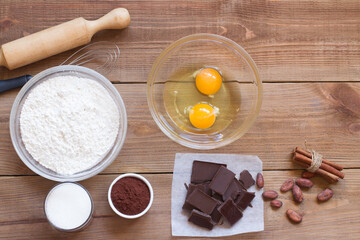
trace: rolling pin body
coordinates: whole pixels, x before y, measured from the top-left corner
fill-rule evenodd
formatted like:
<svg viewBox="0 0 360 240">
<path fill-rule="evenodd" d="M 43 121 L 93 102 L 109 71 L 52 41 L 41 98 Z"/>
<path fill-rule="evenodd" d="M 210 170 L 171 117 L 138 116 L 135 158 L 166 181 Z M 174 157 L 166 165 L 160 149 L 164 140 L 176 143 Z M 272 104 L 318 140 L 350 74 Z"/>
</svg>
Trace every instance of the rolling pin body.
<svg viewBox="0 0 360 240">
<path fill-rule="evenodd" d="M 119 8 L 113 10 L 98 20 L 92 21 L 88 21 L 83 18 L 78 18 L 27 36 L 5 44 L 1 46 L 0 53 L 0 66 L 4 66 L 11 70 L 37 61 L 57 54 L 85 44 L 89 43 L 93 35 L 98 31 L 105 29 L 121 29 L 126 27 L 130 22 L 130 17 L 128 11 L 123 8 Z"/>
</svg>

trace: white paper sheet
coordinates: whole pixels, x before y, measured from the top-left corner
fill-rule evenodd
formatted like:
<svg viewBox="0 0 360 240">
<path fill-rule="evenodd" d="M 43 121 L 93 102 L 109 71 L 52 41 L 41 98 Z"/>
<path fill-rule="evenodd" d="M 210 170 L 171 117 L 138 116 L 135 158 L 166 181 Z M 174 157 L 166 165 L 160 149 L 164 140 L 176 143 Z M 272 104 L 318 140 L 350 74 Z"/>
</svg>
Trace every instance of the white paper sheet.
<svg viewBox="0 0 360 240">
<path fill-rule="evenodd" d="M 236 235 L 242 233 L 264 231 L 264 224 L 263 201 L 261 196 L 263 191 L 256 188 L 256 186 L 253 186 L 248 189 L 249 192 L 255 192 L 255 197 L 252 202 L 253 208 L 249 207 L 243 212 L 243 217 L 231 227 L 226 222 L 222 225 L 216 225 L 211 231 L 197 226 L 192 223 L 188 222 L 189 213 L 182 210 L 187 191 L 183 183 L 189 184 L 192 168 L 192 164 L 194 160 L 198 160 L 212 162 L 223 163 L 227 164 L 227 168 L 235 173 L 237 179 L 241 171 L 248 170 L 255 180 L 255 178 L 257 173 L 262 172 L 262 162 L 257 156 L 228 154 L 205 154 L 183 153 L 176 153 L 175 160 L 172 185 L 171 204 L 171 215 L 172 235 L 177 236 L 215 237 Z"/>
</svg>

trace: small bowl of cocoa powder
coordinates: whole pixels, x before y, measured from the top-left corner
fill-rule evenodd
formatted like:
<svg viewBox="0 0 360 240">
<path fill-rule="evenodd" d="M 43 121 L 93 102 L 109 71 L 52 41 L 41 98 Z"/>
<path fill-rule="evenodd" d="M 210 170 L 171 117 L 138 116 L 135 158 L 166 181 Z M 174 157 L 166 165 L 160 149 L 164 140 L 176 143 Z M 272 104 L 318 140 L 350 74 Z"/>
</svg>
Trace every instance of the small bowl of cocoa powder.
<svg viewBox="0 0 360 240">
<path fill-rule="evenodd" d="M 152 204 L 153 200 L 153 190 L 151 184 L 143 176 L 136 174 L 132 173 L 128 173 L 119 176 L 112 182 L 109 188 L 108 193 L 108 201 L 110 206 L 115 213 L 120 216 L 127 219 L 133 219 L 138 218 L 144 215 L 150 208 Z"/>
</svg>

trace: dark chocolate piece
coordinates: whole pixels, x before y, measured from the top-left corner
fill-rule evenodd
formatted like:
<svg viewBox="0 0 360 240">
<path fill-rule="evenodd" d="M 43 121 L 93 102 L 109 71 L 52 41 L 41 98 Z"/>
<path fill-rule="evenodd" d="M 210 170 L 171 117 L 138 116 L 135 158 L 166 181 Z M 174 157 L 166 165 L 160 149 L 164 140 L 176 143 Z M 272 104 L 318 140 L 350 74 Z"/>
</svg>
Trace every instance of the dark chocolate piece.
<svg viewBox="0 0 360 240">
<path fill-rule="evenodd" d="M 252 177 L 250 173 L 246 170 L 245 170 L 240 173 L 240 177 L 239 179 L 243 184 L 246 189 L 247 189 L 253 185 L 255 184 L 255 180 Z"/>
<path fill-rule="evenodd" d="M 218 209 L 218 210 L 230 224 L 230 225 L 234 225 L 237 221 L 241 219 L 243 215 L 241 211 L 237 208 L 234 202 L 230 197 L 228 200 L 221 205 Z"/>
<path fill-rule="evenodd" d="M 182 209 L 191 211 L 195 208 L 193 206 L 185 202 L 182 207 Z"/>
<path fill-rule="evenodd" d="M 242 184 L 235 178 L 234 178 L 223 195 L 222 196 L 223 201 L 226 201 L 230 196 L 234 201 L 237 192 L 243 190 L 242 188 Z"/>
<path fill-rule="evenodd" d="M 224 164 L 207 162 L 199 161 L 195 160 L 193 163 L 192 170 L 191 179 L 191 183 L 202 183 L 207 181 L 211 181 L 214 176 L 220 167 L 222 166 L 226 167 L 228 165 Z"/>
<path fill-rule="evenodd" d="M 189 184 L 187 189 L 187 193 L 186 198 L 187 199 L 190 194 L 196 189 L 198 189 L 202 191 L 206 190 L 205 189 L 205 186 L 201 184 Z M 182 208 L 185 210 L 190 210 L 190 211 L 194 209 L 194 207 L 193 206 L 189 204 L 185 202 Z"/>
<path fill-rule="evenodd" d="M 223 195 L 232 181 L 235 176 L 235 175 L 233 172 L 222 166 L 221 166 L 216 173 L 211 182 L 209 186 L 210 188 L 211 189 L 221 195 Z"/>
<path fill-rule="evenodd" d="M 238 187 L 239 191 L 246 190 L 246 188 L 244 186 L 242 181 L 238 180 L 237 179 L 236 183 Z"/>
<path fill-rule="evenodd" d="M 202 185 L 204 186 L 204 191 L 207 195 L 211 196 L 212 195 L 212 191 L 209 187 L 210 181 L 207 181 L 201 184 Z"/>
<path fill-rule="evenodd" d="M 214 199 L 202 191 L 196 188 L 187 198 L 185 203 L 192 205 L 194 208 L 198 209 L 203 212 L 210 215 L 213 211 L 215 207 L 216 207 L 218 203 L 217 200 Z"/>
<path fill-rule="evenodd" d="M 222 195 L 219 194 L 213 191 L 212 192 L 212 196 L 213 198 L 222 202 L 223 202 L 223 200 Z"/>
<path fill-rule="evenodd" d="M 213 222 L 210 215 L 203 213 L 195 209 L 193 210 L 192 211 L 188 221 L 191 222 L 200 227 L 207 228 L 207 229 L 212 230 L 216 223 Z"/>
<path fill-rule="evenodd" d="M 218 201 L 218 205 L 217 206 L 213 211 L 211 214 L 211 219 L 212 217 L 213 222 L 217 223 L 215 224 L 219 223 L 220 220 L 222 216 L 220 212 L 218 211 L 218 207 L 223 203 L 222 201 Z"/>
<path fill-rule="evenodd" d="M 250 205 L 252 200 L 254 199 L 255 195 L 255 193 L 254 192 L 250 192 L 244 191 L 240 193 L 240 194 L 237 198 L 235 202 L 236 202 L 236 206 L 241 210 L 243 211 Z"/>
<path fill-rule="evenodd" d="M 196 188 L 204 192 L 205 192 L 205 186 L 201 184 L 191 184 L 191 182 L 188 186 L 188 189 L 186 197 L 187 198 Z"/>
</svg>

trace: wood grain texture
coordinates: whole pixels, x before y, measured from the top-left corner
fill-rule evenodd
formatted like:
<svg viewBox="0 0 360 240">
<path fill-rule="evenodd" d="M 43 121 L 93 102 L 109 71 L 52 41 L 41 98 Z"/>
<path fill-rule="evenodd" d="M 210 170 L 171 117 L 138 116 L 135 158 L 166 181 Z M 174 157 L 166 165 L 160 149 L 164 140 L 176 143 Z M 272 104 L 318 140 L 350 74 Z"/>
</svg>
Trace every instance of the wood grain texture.
<svg viewBox="0 0 360 240">
<path fill-rule="evenodd" d="M 11 238 L 24 239 L 30 236 L 34 239 L 56 239 L 60 238 L 73 239 L 171 239 L 170 212 L 170 198 L 172 174 L 143 175 L 150 181 L 154 189 L 155 196 L 153 206 L 145 216 L 137 220 L 124 220 L 114 214 L 108 204 L 107 199 L 107 189 L 111 182 L 117 175 L 100 175 L 88 180 L 81 182 L 89 191 L 93 198 L 95 207 L 94 218 L 90 225 L 83 232 L 68 234 L 60 233 L 52 229 L 45 218 L 43 210 L 43 202 L 46 194 L 55 183 L 36 176 L 12 177 L 0 177 L 0 190 L 0 237 L 7 239 Z M 345 170 L 347 178 L 332 186 L 335 193 L 332 199 L 324 203 L 318 203 L 315 196 L 328 185 L 321 178 L 314 178 L 314 187 L 304 192 L 304 202 L 299 205 L 295 205 L 290 192 L 284 194 L 280 194 L 279 198 L 284 204 L 279 210 L 273 210 L 268 201 L 264 202 L 265 228 L 264 232 L 239 235 L 221 239 L 278 239 L 283 238 L 290 239 L 357 239 L 360 235 L 360 208 L 357 197 L 360 193 L 360 169 Z M 265 190 L 279 189 L 283 181 L 290 177 L 300 177 L 301 171 L 264 171 Z M 285 212 L 290 207 L 304 214 L 303 222 L 298 225 L 291 224 L 285 216 Z M 244 221 L 247 216 L 245 210 Z"/>
<path fill-rule="evenodd" d="M 60 1 L 26 0 L 0 0 L 0 45 L 27 35 L 78 17 L 93 20 L 118 7 L 124 7 L 129 10 L 132 22 L 127 29 L 102 31 L 93 36 L 93 42 L 104 40 L 116 42 L 121 50 L 120 66 L 107 76 L 115 85 L 123 97 L 128 113 L 128 133 L 123 149 L 115 161 L 101 174 L 81 183 L 90 191 L 95 203 L 94 219 L 89 227 L 80 233 L 66 234 L 53 230 L 47 222 L 43 212 L 43 202 L 47 193 L 55 183 L 34 175 L 19 159 L 12 146 L 8 130 L 10 110 L 18 89 L 0 95 L 0 239 L 171 239 L 170 214 L 170 196 L 174 156 L 178 152 L 199 152 L 178 145 L 163 134 L 152 119 L 146 103 L 146 82 L 151 66 L 162 50 L 174 41 L 189 34 L 200 33 L 214 33 L 230 38 L 245 48 L 257 64 L 264 87 L 264 100 L 260 114 L 254 125 L 244 137 L 225 147 L 207 152 L 218 153 L 256 154 L 262 159 L 264 168 L 265 190 L 278 189 L 287 177 L 299 177 L 302 171 L 292 170 L 302 168 L 290 161 L 291 152 L 295 146 L 302 146 L 306 140 L 309 148 L 315 148 L 328 159 L 345 165 L 345 179 L 331 186 L 335 192 L 333 199 L 323 204 L 316 203 L 316 195 L 328 185 L 321 178 L 315 178 L 315 187 L 305 192 L 305 202 L 295 206 L 290 193 L 279 195 L 285 206 L 278 210 L 272 210 L 265 201 L 265 231 L 231 237 L 227 239 L 360 239 L 360 208 L 358 202 L 360 191 L 360 163 L 359 159 L 360 111 L 360 74 L 360 2 L 356 0 L 303 0 L 299 1 L 283 0 L 256 0 L 252 1 L 234 0 L 179 0 L 135 1 L 99 0 L 64 0 Z M 128 221 L 115 216 L 108 205 L 106 195 L 108 186 L 117 175 L 124 172 L 135 172 L 144 173 L 154 187 L 155 197 L 154 203 L 148 214 L 138 220 Z M 13 71 L 0 67 L 0 80 L 27 74 L 34 75 L 45 69 L 58 65 L 75 51 L 69 51 Z M 298 225 L 290 224 L 285 215 L 286 209 L 291 207 L 305 214 L 303 222 Z"/>
<path fill-rule="evenodd" d="M 0 6 L 0 45 L 4 43 L 80 16 L 90 19 L 96 19 L 116 7 L 125 7 L 130 11 L 132 22 L 128 29 L 103 31 L 94 36 L 93 41 L 107 40 L 116 42 L 121 49 L 120 67 L 110 74 L 109 79 L 114 82 L 145 82 L 153 62 L 163 49 L 172 42 L 189 34 L 206 32 L 223 35 L 242 45 L 250 54 L 257 64 L 260 72 L 261 79 L 266 82 L 327 81 L 360 81 L 360 2 L 355 0 L 329 1 L 314 1 L 310 0 L 296 1 L 283 0 L 277 1 L 246 1 L 230 0 L 224 1 L 178 0 L 170 2 L 166 0 L 154 1 L 110 1 L 83 0 L 75 1 L 69 0 L 46 2 L 39 0 L 32 1 L 26 0 L 19 1 L 3 0 Z M 47 68 L 60 64 L 73 52 L 70 51 L 14 71 L 0 70 L 0 80 L 26 74 L 35 74 Z"/>
<path fill-rule="evenodd" d="M 229 145 L 220 149 L 205 151 L 211 153 L 235 153 L 257 155 L 264 161 L 264 169 L 285 169 L 302 168 L 290 160 L 293 149 L 297 146 L 303 146 L 307 140 L 307 146 L 321 152 L 327 159 L 341 164 L 347 168 L 360 166 L 359 156 L 360 152 L 358 141 L 360 133 L 360 83 L 299 83 L 295 84 L 273 83 L 264 84 L 264 98 L 263 105 L 258 118 L 249 132 L 240 139 Z M 162 133 L 152 118 L 146 102 L 146 84 L 115 84 L 123 98 L 126 106 L 128 117 L 128 128 L 126 140 L 122 150 L 112 165 L 105 170 L 106 173 L 133 172 L 149 173 L 154 172 L 172 172 L 175 152 L 199 152 L 181 146 L 171 140 Z M 9 134 L 9 119 L 10 109 L 17 92 L 16 90 L 0 95 L 0 152 L 0 175 L 16 175 L 33 174 L 20 160 L 13 149 Z"/>
</svg>

